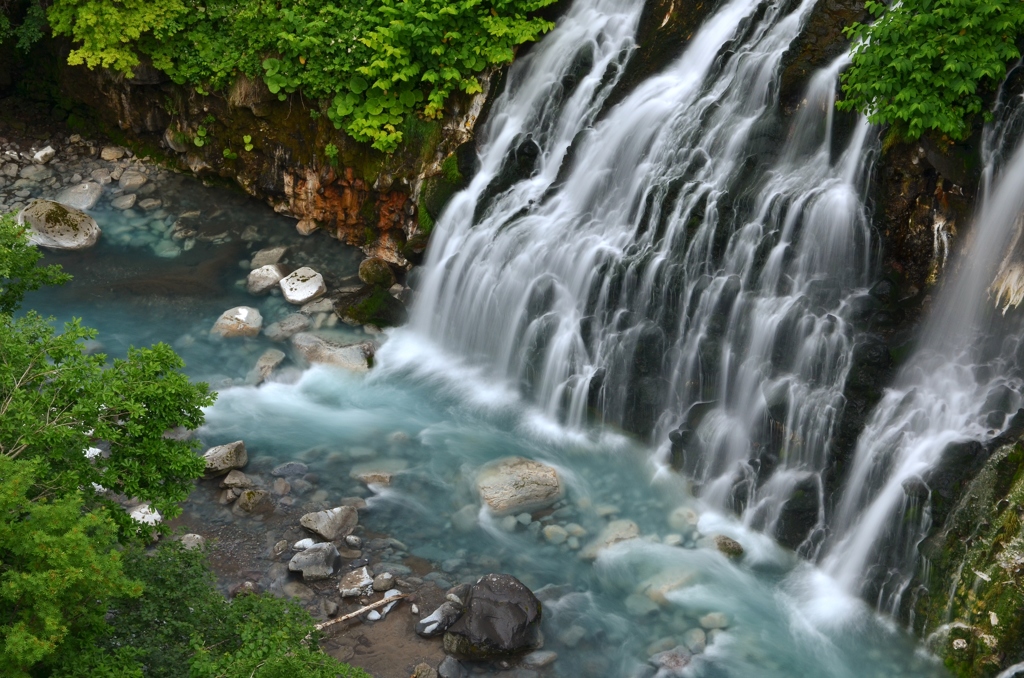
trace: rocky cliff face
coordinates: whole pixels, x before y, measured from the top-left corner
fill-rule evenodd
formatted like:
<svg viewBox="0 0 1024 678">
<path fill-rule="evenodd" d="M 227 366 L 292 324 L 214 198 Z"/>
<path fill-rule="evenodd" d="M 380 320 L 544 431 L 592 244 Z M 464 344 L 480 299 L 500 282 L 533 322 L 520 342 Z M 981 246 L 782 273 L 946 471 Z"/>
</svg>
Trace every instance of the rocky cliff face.
<svg viewBox="0 0 1024 678">
<path fill-rule="evenodd" d="M 298 230 L 305 235 L 322 228 L 340 240 L 401 267 L 409 267 L 423 250 L 435 213 L 424 219 L 419 202 L 458 180 L 459 172 L 441 172 L 444 161 L 470 139 L 488 94 L 452 99 L 445 119 L 438 121 L 409 120 L 403 145 L 392 155 L 380 153 L 334 129 L 316 104 L 294 94 L 282 102 L 261 83 L 241 76 L 226 93 L 200 93 L 194 88 L 176 85 L 155 69 L 140 66 L 132 79 L 106 71 L 64 66 L 58 70 L 60 94 L 91 109 L 108 127 L 119 131 L 137 148 L 167 156 L 173 164 L 200 177 L 224 179 L 235 182 L 248 193 L 269 203 L 277 212 L 296 218 Z"/>
</svg>

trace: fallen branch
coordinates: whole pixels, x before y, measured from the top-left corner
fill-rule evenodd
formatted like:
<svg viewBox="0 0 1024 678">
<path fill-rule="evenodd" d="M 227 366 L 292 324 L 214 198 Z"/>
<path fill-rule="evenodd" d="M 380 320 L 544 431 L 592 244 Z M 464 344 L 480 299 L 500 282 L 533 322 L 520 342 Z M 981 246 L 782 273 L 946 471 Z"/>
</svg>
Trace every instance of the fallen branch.
<svg viewBox="0 0 1024 678">
<path fill-rule="evenodd" d="M 353 612 L 332 620 L 318 624 L 314 627 L 316 631 L 321 631 L 331 626 L 357 617 L 365 613 L 387 605 L 392 602 L 408 597 L 409 594 L 401 594 L 389 597 L 363 607 Z"/>
</svg>

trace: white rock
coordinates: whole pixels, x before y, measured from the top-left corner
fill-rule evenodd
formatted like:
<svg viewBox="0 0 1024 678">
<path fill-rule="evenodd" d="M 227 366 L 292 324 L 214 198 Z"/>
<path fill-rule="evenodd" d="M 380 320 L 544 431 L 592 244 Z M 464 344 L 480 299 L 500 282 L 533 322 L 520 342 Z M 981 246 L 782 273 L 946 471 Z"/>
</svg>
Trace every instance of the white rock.
<svg viewBox="0 0 1024 678">
<path fill-rule="evenodd" d="M 292 548 L 297 551 L 305 550 L 311 547 L 317 543 L 314 539 L 310 538 L 306 538 L 296 542 Z"/>
<path fill-rule="evenodd" d="M 322 275 L 308 267 L 301 267 L 289 275 L 283 278 L 279 283 L 285 298 L 289 303 L 301 305 L 320 297 L 327 291 Z"/>
<path fill-rule="evenodd" d="M 253 337 L 259 334 L 262 327 L 262 316 L 256 308 L 241 306 L 226 310 L 218 319 L 211 330 L 211 334 L 227 338 L 232 337 Z"/>
<path fill-rule="evenodd" d="M 365 372 L 369 370 L 369 360 L 373 357 L 374 346 L 366 342 L 355 344 L 345 345 L 335 344 L 310 333 L 300 332 L 291 337 L 292 346 L 310 363 L 330 364 L 357 372 Z"/>
<path fill-rule="evenodd" d="M 162 518 L 161 514 L 157 511 L 151 508 L 150 504 L 143 504 L 130 511 L 129 516 L 135 521 L 144 524 L 151 525 L 155 525 L 161 522 Z"/>
<path fill-rule="evenodd" d="M 93 208 L 99 200 L 102 194 L 102 187 L 98 184 L 94 182 L 83 182 L 76 185 L 66 188 L 57 196 L 56 201 L 68 207 L 80 210 L 88 210 Z"/>
<path fill-rule="evenodd" d="M 27 224 L 30 229 L 30 242 L 35 245 L 58 250 L 78 250 L 88 248 L 95 244 L 102 232 L 93 218 L 81 211 L 49 200 L 35 200 L 20 212 L 17 219 L 19 224 Z"/>
<path fill-rule="evenodd" d="M 339 590 L 342 597 L 353 597 L 362 595 L 368 591 L 372 586 L 373 582 L 373 578 L 365 566 L 348 573 L 342 577 L 339 583 Z"/>
<path fill-rule="evenodd" d="M 495 515 L 501 516 L 544 508 L 560 500 L 564 492 L 558 473 L 554 468 L 538 462 L 520 457 L 507 457 L 487 464 L 479 472 L 476 483 L 479 494 L 484 502 Z"/>
<path fill-rule="evenodd" d="M 40 164 L 46 164 L 55 157 L 56 151 L 50 146 L 46 146 L 46 147 L 36 152 L 33 156 L 33 162 Z"/>
<path fill-rule="evenodd" d="M 250 294 L 259 295 L 269 293 L 274 287 L 278 286 L 284 275 L 284 271 L 280 265 L 276 264 L 268 264 L 255 269 L 248 274 L 247 281 L 247 289 Z"/>
<path fill-rule="evenodd" d="M 220 488 L 245 488 L 253 486 L 253 482 L 246 474 L 239 470 L 233 468 L 220 483 Z"/>
<path fill-rule="evenodd" d="M 131 208 L 135 205 L 137 198 L 136 194 L 130 193 L 116 197 L 111 202 L 111 206 L 116 209 L 121 210 L 126 210 Z"/>
<path fill-rule="evenodd" d="M 126 192 L 133 192 L 148 182 L 146 175 L 140 172 L 131 170 L 123 172 L 118 182 L 119 187 Z"/>
</svg>

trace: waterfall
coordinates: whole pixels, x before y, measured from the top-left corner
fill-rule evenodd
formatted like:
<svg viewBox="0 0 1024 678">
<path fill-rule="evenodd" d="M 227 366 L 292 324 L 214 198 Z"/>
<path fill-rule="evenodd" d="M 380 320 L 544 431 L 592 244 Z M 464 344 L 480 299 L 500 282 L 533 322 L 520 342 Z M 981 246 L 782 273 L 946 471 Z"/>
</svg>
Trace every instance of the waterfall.
<svg viewBox="0 0 1024 678">
<path fill-rule="evenodd" d="M 650 437 L 666 458 L 693 478 L 708 502 L 741 510 L 749 524 L 774 532 L 786 501 L 796 491 L 813 494 L 822 518 L 821 475 L 844 400 L 842 395 L 857 337 L 849 319 L 852 303 L 871 282 L 873 245 L 862 200 L 872 146 L 867 122 L 859 120 L 836 133 L 833 99 L 842 59 L 815 77 L 787 134 L 776 107 L 780 62 L 814 5 L 814 0 L 793 3 L 732 0 L 723 4 L 691 38 L 684 53 L 663 71 L 640 84 L 614 107 L 603 107 L 629 56 L 641 3 L 577 2 L 550 35 L 514 65 L 479 140 L 480 169 L 467 189 L 455 196 L 435 226 L 409 330 L 483 370 L 492 381 L 510 384 L 550 418 L 576 429 L 596 420 Z"/>
<path fill-rule="evenodd" d="M 850 591 L 875 598 L 878 608 L 895 613 L 900 607 L 919 560 L 917 548 L 932 527 L 932 495 L 945 491 L 943 473 L 954 463 L 980 464 L 986 456 L 982 444 L 996 437 L 1009 426 L 1012 414 L 1024 404 L 1019 319 L 1001 316 L 997 293 L 988 291 L 1011 243 L 1019 240 L 1024 199 L 1024 145 L 1019 145 L 1003 166 L 1009 136 L 1019 135 L 1021 107 L 1015 96 L 986 131 L 983 154 L 985 164 L 982 207 L 977 214 L 960 261 L 944 286 L 926 323 L 917 348 L 873 412 L 856 445 L 854 459 L 832 527 L 834 536 L 823 566 Z"/>
</svg>

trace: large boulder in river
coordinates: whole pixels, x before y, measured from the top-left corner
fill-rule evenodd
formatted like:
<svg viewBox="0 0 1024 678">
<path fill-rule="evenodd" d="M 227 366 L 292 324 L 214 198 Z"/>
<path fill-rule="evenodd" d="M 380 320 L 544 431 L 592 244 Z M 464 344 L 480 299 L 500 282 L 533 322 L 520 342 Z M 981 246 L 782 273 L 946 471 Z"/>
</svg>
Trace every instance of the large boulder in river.
<svg viewBox="0 0 1024 678">
<path fill-rule="evenodd" d="M 358 523 L 358 515 L 357 510 L 349 506 L 340 506 L 328 510 L 305 514 L 300 519 L 300 524 L 307 529 L 329 541 L 349 535 Z"/>
<path fill-rule="evenodd" d="M 446 652 L 457 657 L 475 660 L 484 660 L 532 651 L 541 645 L 541 604 L 532 591 L 513 576 L 506 574 L 489 574 L 481 578 L 470 590 L 463 615 L 447 629 L 444 638 L 444 647 Z"/>
<path fill-rule="evenodd" d="M 23 209 L 16 218 L 18 223 L 30 227 L 29 238 L 31 243 L 46 248 L 60 250 L 78 250 L 90 247 L 96 243 L 101 232 L 95 220 L 84 212 L 50 200 L 35 200 Z"/>
<path fill-rule="evenodd" d="M 211 476 L 225 475 L 231 470 L 243 468 L 247 464 L 248 458 L 244 442 L 241 440 L 211 448 L 204 453 L 204 459 L 206 463 L 206 475 Z"/>
<path fill-rule="evenodd" d="M 211 329 L 211 334 L 227 338 L 236 337 L 256 337 L 262 328 L 263 319 L 258 309 L 246 306 L 239 306 L 226 311 L 220 316 Z"/>
<path fill-rule="evenodd" d="M 357 372 L 363 372 L 368 371 L 374 352 L 373 345 L 366 342 L 347 345 L 343 345 L 328 341 L 310 333 L 301 332 L 291 337 L 292 346 L 310 363 L 330 364 Z"/>
<path fill-rule="evenodd" d="M 280 280 L 279 284 L 285 298 L 290 304 L 301 305 L 316 299 L 326 293 L 326 287 L 322 275 L 309 267 L 302 267 Z"/>
<path fill-rule="evenodd" d="M 358 275 L 360 280 L 366 284 L 374 287 L 389 288 L 397 282 L 393 271 L 389 265 L 385 260 L 374 257 L 363 260 L 358 269 Z"/>
<path fill-rule="evenodd" d="M 67 188 L 60 192 L 57 197 L 56 201 L 68 207 L 80 210 L 90 210 L 98 203 L 103 191 L 102 186 L 96 182 L 86 181 Z"/>
<path fill-rule="evenodd" d="M 301 551 L 291 558 L 287 568 L 292 571 L 301 571 L 303 579 L 308 581 L 326 579 L 332 576 L 341 567 L 341 557 L 336 547 L 330 543 L 319 543 Z"/>
<path fill-rule="evenodd" d="M 268 264 L 252 270 L 248 275 L 247 280 L 247 289 L 250 294 L 256 295 L 260 295 L 268 293 L 275 287 L 279 285 L 280 281 L 285 277 L 283 268 L 278 264 Z"/>
<path fill-rule="evenodd" d="M 508 457 L 497 460 L 486 465 L 481 469 L 477 477 L 477 488 L 482 500 L 496 516 L 501 516 L 532 511 L 550 506 L 561 498 L 564 492 L 562 484 L 557 472 L 554 468 L 538 462 L 520 457 Z"/>
</svg>

